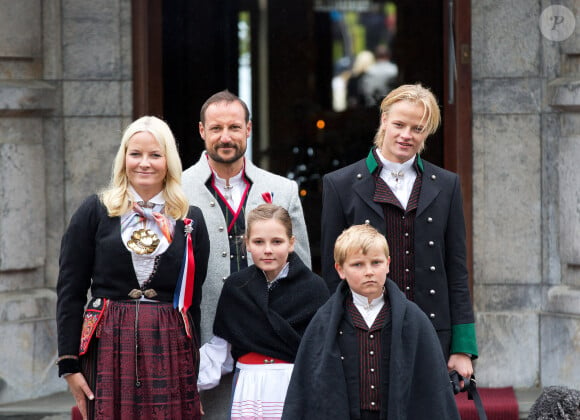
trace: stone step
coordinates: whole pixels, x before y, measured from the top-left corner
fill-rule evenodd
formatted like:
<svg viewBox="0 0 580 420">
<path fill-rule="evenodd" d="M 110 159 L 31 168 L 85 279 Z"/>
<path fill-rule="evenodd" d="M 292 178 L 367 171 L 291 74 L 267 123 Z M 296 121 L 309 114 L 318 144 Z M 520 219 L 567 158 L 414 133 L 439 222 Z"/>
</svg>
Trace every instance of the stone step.
<svg viewBox="0 0 580 420">
<path fill-rule="evenodd" d="M 0 420 L 71 420 L 71 409 L 74 404 L 74 400 L 72 396 L 69 392 L 63 392 L 43 398 L 15 403 L 0 405 Z M 535 400 L 539 397 L 542 389 L 516 389 L 515 392 L 518 402 L 520 420 L 527 419 L 528 414 L 531 407 Z"/>
<path fill-rule="evenodd" d="M 75 403 L 72 395 L 68 392 L 62 392 L 42 398 L 1 405 L 0 406 L 0 420 L 71 420 L 71 408 Z"/>
</svg>

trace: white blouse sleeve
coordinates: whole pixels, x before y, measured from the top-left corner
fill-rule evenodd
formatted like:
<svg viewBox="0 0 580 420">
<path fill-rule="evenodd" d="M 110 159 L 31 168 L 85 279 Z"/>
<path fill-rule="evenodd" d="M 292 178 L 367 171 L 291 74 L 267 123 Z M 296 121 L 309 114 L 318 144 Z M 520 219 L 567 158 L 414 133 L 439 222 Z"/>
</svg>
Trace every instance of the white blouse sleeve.
<svg viewBox="0 0 580 420">
<path fill-rule="evenodd" d="M 217 336 L 214 336 L 200 348 L 200 367 L 197 384 L 200 391 L 211 389 L 219 385 L 221 376 L 225 374 L 233 371 L 234 362 L 231 353 L 231 345 L 225 340 Z"/>
</svg>

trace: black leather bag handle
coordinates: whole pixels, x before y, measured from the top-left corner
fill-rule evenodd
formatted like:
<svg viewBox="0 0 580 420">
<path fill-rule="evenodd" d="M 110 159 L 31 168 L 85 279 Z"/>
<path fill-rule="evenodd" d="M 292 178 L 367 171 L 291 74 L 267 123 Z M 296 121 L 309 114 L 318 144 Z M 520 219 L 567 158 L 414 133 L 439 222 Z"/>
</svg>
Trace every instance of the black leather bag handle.
<svg viewBox="0 0 580 420">
<path fill-rule="evenodd" d="M 467 391 L 469 400 L 473 400 L 480 420 L 487 420 L 487 416 L 480 396 L 477 389 L 475 377 L 473 374 L 469 381 L 464 381 L 464 387 L 461 389 L 460 382 L 465 379 L 454 370 L 449 373 L 450 377 L 450 381 L 453 389 L 454 394 Z"/>
</svg>

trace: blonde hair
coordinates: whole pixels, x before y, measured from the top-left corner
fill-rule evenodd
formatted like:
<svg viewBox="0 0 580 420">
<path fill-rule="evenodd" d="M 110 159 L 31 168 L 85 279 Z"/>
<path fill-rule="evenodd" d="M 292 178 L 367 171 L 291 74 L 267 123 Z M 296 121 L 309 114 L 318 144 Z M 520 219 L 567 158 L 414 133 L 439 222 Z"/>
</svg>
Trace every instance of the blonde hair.
<svg viewBox="0 0 580 420">
<path fill-rule="evenodd" d="M 375 58 L 373 52 L 366 50 L 362 50 L 364 51 L 359 52 L 355 58 L 352 69 L 352 76 L 358 76 L 366 72 L 370 66 L 375 63 Z"/>
<path fill-rule="evenodd" d="M 367 224 L 354 225 L 343 231 L 336 240 L 334 248 L 334 259 L 336 264 L 342 266 L 350 254 L 361 251 L 365 256 L 371 248 L 381 248 L 388 259 L 389 255 L 389 247 L 386 238 L 372 226 Z"/>
<path fill-rule="evenodd" d="M 424 113 L 422 119 L 425 122 L 423 130 L 430 135 L 435 133 L 441 122 L 441 116 L 437 100 L 431 91 L 420 84 L 407 84 L 398 87 L 390 92 L 382 101 L 380 106 L 381 116 L 384 114 L 388 115 L 393 105 L 401 101 L 407 101 L 416 104 L 421 104 L 424 108 Z M 385 129 L 381 123 L 374 139 L 374 144 L 381 149 L 384 138 Z M 420 152 L 423 150 L 425 142 L 423 142 Z"/>
<path fill-rule="evenodd" d="M 114 161 L 109 185 L 100 194 L 101 200 L 106 207 L 110 217 L 120 216 L 129 210 L 131 203 L 131 198 L 128 190 L 129 186 L 125 162 L 128 143 L 132 136 L 140 132 L 148 132 L 156 139 L 163 151 L 166 159 L 167 171 L 163 189 L 163 195 L 166 202 L 165 213 L 175 219 L 180 219 L 186 216 L 189 206 L 188 201 L 181 187 L 182 166 L 175 139 L 167 123 L 154 116 L 144 116 L 131 123 L 125 130 Z"/>
</svg>

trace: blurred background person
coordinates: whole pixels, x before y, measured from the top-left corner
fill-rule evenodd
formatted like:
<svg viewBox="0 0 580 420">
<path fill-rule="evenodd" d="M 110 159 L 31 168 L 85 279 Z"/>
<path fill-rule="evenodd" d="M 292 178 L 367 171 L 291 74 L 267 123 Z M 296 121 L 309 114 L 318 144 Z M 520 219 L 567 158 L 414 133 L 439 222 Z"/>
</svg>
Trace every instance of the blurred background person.
<svg viewBox="0 0 580 420">
<path fill-rule="evenodd" d="M 371 106 L 368 102 L 363 86 L 364 82 L 363 81 L 367 71 L 375 62 L 375 58 L 372 52 L 367 50 L 363 50 L 356 55 L 352 68 L 351 74 L 347 83 L 347 108 L 353 108 Z"/>
<path fill-rule="evenodd" d="M 386 44 L 379 44 L 375 50 L 375 63 L 369 66 L 361 82 L 365 98 L 365 103 L 369 106 L 373 106 L 379 103 L 396 85 L 398 73 L 398 68 L 396 64 L 391 61 L 391 56 L 389 48 Z"/>
</svg>

